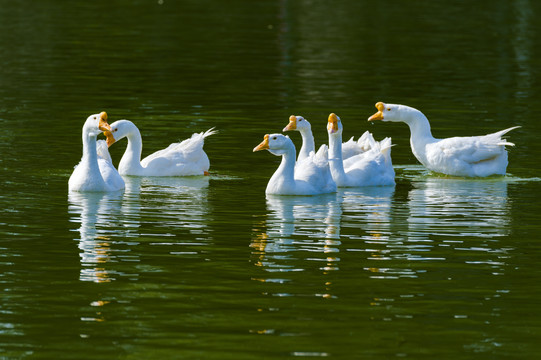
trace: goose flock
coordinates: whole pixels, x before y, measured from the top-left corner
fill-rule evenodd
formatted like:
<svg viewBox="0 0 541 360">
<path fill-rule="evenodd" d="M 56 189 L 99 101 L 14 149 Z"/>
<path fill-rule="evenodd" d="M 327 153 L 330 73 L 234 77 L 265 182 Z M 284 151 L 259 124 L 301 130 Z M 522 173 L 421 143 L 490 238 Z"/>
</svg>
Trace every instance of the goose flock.
<svg viewBox="0 0 541 360">
<path fill-rule="evenodd" d="M 328 144 L 322 144 L 316 152 L 315 141 L 309 121 L 301 116 L 290 115 L 288 124 L 283 128 L 283 132 L 297 131 L 301 134 L 302 144 L 298 156 L 294 144 L 289 137 L 280 133 L 266 134 L 262 142 L 252 151 L 267 150 L 274 155 L 282 157 L 280 165 L 267 184 L 266 193 L 277 195 L 316 195 L 336 192 L 338 187 L 395 186 L 395 173 L 391 158 L 391 138 L 387 137 L 377 142 L 368 130 L 355 141 L 353 137 L 344 143 L 342 137 L 344 128 L 340 117 L 331 112 L 327 121 Z M 69 191 L 94 192 L 121 191 L 125 186 L 122 176 L 183 176 L 208 175 L 210 164 L 209 158 L 203 149 L 205 138 L 218 132 L 212 128 L 202 133 L 195 133 L 189 138 L 178 143 L 173 143 L 141 160 L 142 148 L 142 136 L 136 125 L 128 120 L 119 120 L 109 125 L 107 113 L 103 112 L 87 117 L 82 130 L 83 156 L 68 180 Z M 367 121 L 404 122 L 410 127 L 410 143 L 413 154 L 422 165 L 432 172 L 458 177 L 485 177 L 493 175 L 505 175 L 508 162 L 507 146 L 515 145 L 501 137 L 518 126 L 508 128 L 488 135 L 439 139 L 433 137 L 428 119 L 421 111 L 409 106 L 379 102 L 375 106 L 377 110 Z M 114 166 L 108 148 L 123 138 L 127 138 L 127 146 L 117 170 Z M 103 132 L 107 140 L 97 140 L 97 136 Z"/>
</svg>

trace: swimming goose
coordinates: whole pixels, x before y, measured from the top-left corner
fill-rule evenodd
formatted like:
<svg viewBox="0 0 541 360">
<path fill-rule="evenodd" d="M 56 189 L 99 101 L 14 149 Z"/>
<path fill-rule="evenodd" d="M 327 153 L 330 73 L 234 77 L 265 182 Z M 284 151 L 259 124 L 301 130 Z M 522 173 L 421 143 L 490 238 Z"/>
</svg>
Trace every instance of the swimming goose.
<svg viewBox="0 0 541 360">
<path fill-rule="evenodd" d="M 328 152 L 330 169 L 333 179 L 338 187 L 384 186 L 395 184 L 395 173 L 392 165 L 391 154 L 391 139 L 387 138 L 376 144 L 368 151 L 350 158 L 349 157 L 347 165 L 342 157 L 342 138 L 343 126 L 340 118 L 332 112 L 329 116 L 327 130 L 329 138 L 329 148 Z"/>
<path fill-rule="evenodd" d="M 296 150 L 294 145 L 290 138 L 282 134 L 266 134 L 262 142 L 252 150 L 254 151 L 267 150 L 277 156 L 282 156 L 282 160 L 278 168 L 269 180 L 266 190 L 266 194 L 287 195 L 313 195 L 336 192 L 336 186 L 330 173 L 327 159 L 318 157 L 312 152 L 303 160 L 296 162 Z"/>
<path fill-rule="evenodd" d="M 397 122 L 404 122 L 409 126 L 411 134 L 410 143 L 412 151 L 418 161 L 431 171 L 454 176 L 471 177 L 486 177 L 492 175 L 505 175 L 508 162 L 508 156 L 505 146 L 514 146 L 514 144 L 503 139 L 503 135 L 519 126 L 513 127 L 490 134 L 481 136 L 461 137 L 454 137 L 442 139 L 436 139 L 432 135 L 428 119 L 421 111 L 408 106 L 379 102 L 375 105 L 378 111 L 367 120 L 370 121 L 379 120 Z"/>
<path fill-rule="evenodd" d="M 128 142 L 126 150 L 120 161 L 118 168 L 120 174 L 124 175 L 143 176 L 177 176 L 208 175 L 208 171 L 210 164 L 208 157 L 203 148 L 205 138 L 216 133 L 212 128 L 205 132 L 195 133 L 189 138 L 179 143 L 172 143 L 166 148 L 158 151 L 141 160 L 142 146 L 142 138 L 139 130 L 135 124 L 128 120 L 119 120 L 111 124 L 111 130 L 104 133 L 107 138 L 107 144 L 110 146 L 121 139 L 127 136 Z"/>
<path fill-rule="evenodd" d="M 103 159 L 98 156 L 97 141 L 97 137 L 101 132 L 110 130 L 110 126 L 107 122 L 107 115 L 105 111 L 99 114 L 95 114 L 88 117 L 84 124 L 82 132 L 83 154 L 79 163 L 75 168 L 68 181 L 68 187 L 69 191 L 101 192 L 116 191 L 124 189 L 124 182 L 112 165 L 108 166 Z"/>
</svg>

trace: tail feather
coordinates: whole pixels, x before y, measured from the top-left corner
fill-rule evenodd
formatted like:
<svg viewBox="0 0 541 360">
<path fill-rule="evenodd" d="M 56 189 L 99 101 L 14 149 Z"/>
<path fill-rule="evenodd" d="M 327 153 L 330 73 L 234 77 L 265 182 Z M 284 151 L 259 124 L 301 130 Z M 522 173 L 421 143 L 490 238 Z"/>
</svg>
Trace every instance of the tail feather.
<svg viewBox="0 0 541 360">
<path fill-rule="evenodd" d="M 328 157 L 328 148 L 326 144 L 322 144 L 314 156 L 319 157 L 327 159 Z"/>
<path fill-rule="evenodd" d="M 508 128 L 489 135 L 486 135 L 493 141 L 497 141 L 495 145 L 504 146 L 515 146 L 515 144 L 510 142 L 505 139 L 500 138 L 507 133 L 513 130 L 522 127 L 520 126 L 516 126 L 514 127 Z"/>
<path fill-rule="evenodd" d="M 373 136 L 369 131 L 365 131 L 358 140 L 357 142 L 363 151 L 367 151 L 375 147 L 377 142 L 375 140 Z"/>
<path fill-rule="evenodd" d="M 503 136 L 509 132 L 513 130 L 522 127 L 520 126 L 517 126 L 509 128 L 490 134 L 486 135 L 488 137 L 494 139 L 499 139 Z"/>
<path fill-rule="evenodd" d="M 520 126 L 515 126 L 497 132 L 491 135 L 498 135 L 496 136 L 500 137 L 513 130 L 522 127 Z"/>
<path fill-rule="evenodd" d="M 390 137 L 387 137 L 380 141 L 380 142 L 381 151 L 388 149 L 393 146 L 395 145 L 391 143 L 393 142 L 392 141 Z"/>
<path fill-rule="evenodd" d="M 174 148 L 185 149 L 202 146 L 203 142 L 199 142 L 207 137 L 215 134 L 219 132 L 214 128 L 214 127 L 204 132 L 198 133 L 193 133 L 191 137 L 181 141 L 178 143 L 171 144 L 170 147 Z"/>
<path fill-rule="evenodd" d="M 389 137 L 387 137 L 382 140 L 379 143 L 381 153 L 385 155 L 389 155 L 390 156 L 391 147 L 392 147 L 396 144 L 392 144 L 391 138 Z"/>
<path fill-rule="evenodd" d="M 216 134 L 220 131 L 216 130 L 215 131 L 215 127 L 213 127 L 208 130 L 202 133 L 199 134 L 201 134 L 203 138 L 205 138 L 212 135 Z"/>
</svg>

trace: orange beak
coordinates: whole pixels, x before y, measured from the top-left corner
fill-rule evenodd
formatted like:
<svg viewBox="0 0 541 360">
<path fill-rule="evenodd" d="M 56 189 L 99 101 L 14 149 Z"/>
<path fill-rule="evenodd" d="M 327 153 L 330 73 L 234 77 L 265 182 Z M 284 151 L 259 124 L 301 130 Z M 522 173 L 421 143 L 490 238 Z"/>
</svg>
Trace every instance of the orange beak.
<svg viewBox="0 0 541 360">
<path fill-rule="evenodd" d="M 253 152 L 264 150 L 270 149 L 269 148 L 269 134 L 267 134 L 264 136 L 264 140 L 257 146 L 253 149 Z"/>
<path fill-rule="evenodd" d="M 107 122 L 107 113 L 105 112 L 101 112 L 100 115 L 99 124 L 98 126 L 101 131 L 104 131 L 111 130 L 110 126 Z"/>
<path fill-rule="evenodd" d="M 384 118 L 383 112 L 385 108 L 385 104 L 382 102 L 377 102 L 375 105 L 375 106 L 378 110 L 378 112 L 368 118 L 368 121 L 381 120 L 385 119 Z"/>
<path fill-rule="evenodd" d="M 103 132 L 103 133 L 106 137 L 106 142 L 108 147 L 109 147 L 116 142 L 116 140 L 113 135 L 111 131 L 108 130 Z"/>
<path fill-rule="evenodd" d="M 297 128 L 297 120 L 296 116 L 292 115 L 291 115 L 289 119 L 289 123 L 283 130 L 283 132 L 287 131 L 296 130 Z"/>
<path fill-rule="evenodd" d="M 328 123 L 327 128 L 330 133 L 334 133 L 338 131 L 338 118 L 336 114 L 332 113 L 331 113 L 328 118 Z"/>
</svg>

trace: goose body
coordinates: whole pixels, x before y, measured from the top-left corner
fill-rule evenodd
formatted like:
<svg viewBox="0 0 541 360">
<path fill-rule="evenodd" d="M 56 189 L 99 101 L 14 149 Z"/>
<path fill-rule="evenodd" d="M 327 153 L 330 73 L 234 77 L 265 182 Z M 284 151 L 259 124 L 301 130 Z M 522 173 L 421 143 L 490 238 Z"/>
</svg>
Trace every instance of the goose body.
<svg viewBox="0 0 541 360">
<path fill-rule="evenodd" d="M 125 137 L 129 140 L 126 150 L 121 159 L 118 167 L 119 173 L 123 175 L 142 176 L 182 176 L 207 175 L 210 166 L 210 162 L 207 155 L 203 149 L 204 141 L 206 137 L 216 133 L 212 128 L 205 132 L 195 133 L 189 138 L 179 143 L 172 143 L 166 148 L 158 151 L 141 160 L 142 148 L 142 138 L 139 130 L 135 124 L 128 120 L 119 120 L 111 124 L 111 131 L 105 132 L 108 146 Z"/>
<path fill-rule="evenodd" d="M 390 138 L 386 138 L 379 143 L 374 141 L 371 148 L 366 152 L 354 156 L 348 159 L 347 162 L 343 160 L 342 139 L 343 126 L 339 117 L 333 113 L 329 115 L 327 130 L 329 137 L 329 148 L 328 152 L 330 168 L 333 179 L 338 187 L 384 186 L 390 186 L 395 185 L 395 173 L 393 167 L 390 153 L 392 144 Z"/>
<path fill-rule="evenodd" d="M 105 182 L 109 184 L 114 188 L 121 189 L 125 187 L 125 183 L 122 177 L 114 166 L 105 140 L 98 140 L 97 145 L 98 165 L 102 176 Z"/>
<path fill-rule="evenodd" d="M 307 158 L 296 162 L 296 150 L 294 145 L 290 138 L 281 134 L 267 134 L 259 145 L 255 147 L 253 151 L 267 150 L 277 156 L 282 156 L 282 160 L 278 168 L 269 181 L 266 188 L 266 194 L 285 195 L 315 195 L 336 192 L 336 185 L 333 180 L 330 171 L 327 159 L 319 157 L 312 151 Z"/>
<path fill-rule="evenodd" d="M 83 154 L 80 162 L 75 168 L 68 181 L 68 187 L 69 191 L 93 192 L 101 192 L 116 191 L 124 189 L 125 185 L 123 180 L 114 167 L 111 162 L 99 156 L 98 151 L 97 137 L 101 132 L 110 130 L 110 126 L 107 122 L 107 114 L 104 112 L 89 116 L 84 124 L 82 133 L 83 147 Z"/>
<path fill-rule="evenodd" d="M 508 155 L 505 146 L 514 146 L 514 144 L 502 139 L 503 135 L 512 130 L 518 128 L 518 126 L 502 130 L 488 135 L 437 139 L 432 136 L 429 122 L 426 116 L 418 110 L 408 106 L 378 102 L 376 106 L 378 112 L 370 117 L 369 121 L 377 120 L 399 122 L 404 122 L 409 126 L 411 134 L 410 143 L 412 151 L 417 160 L 428 169 L 434 172 L 455 176 L 470 177 L 485 177 L 493 175 L 505 175 L 508 162 Z"/>
</svg>

